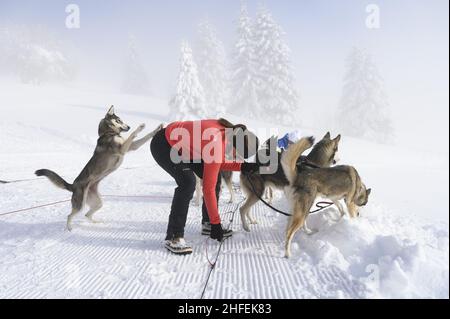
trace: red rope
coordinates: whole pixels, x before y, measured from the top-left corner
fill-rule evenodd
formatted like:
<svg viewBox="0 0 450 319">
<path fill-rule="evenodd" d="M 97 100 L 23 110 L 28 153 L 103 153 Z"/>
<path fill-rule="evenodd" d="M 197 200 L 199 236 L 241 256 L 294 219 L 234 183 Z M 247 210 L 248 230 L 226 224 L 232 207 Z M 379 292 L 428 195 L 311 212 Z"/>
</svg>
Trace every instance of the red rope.
<svg viewBox="0 0 450 319">
<path fill-rule="evenodd" d="M 173 198 L 172 196 L 160 195 L 162 196 L 155 195 L 151 196 L 153 195 L 103 195 L 100 197 L 111 198 L 132 198 L 151 199 L 171 199 Z"/>
<path fill-rule="evenodd" d="M 58 204 L 69 202 L 72 201 L 69 199 L 67 200 L 65 200 L 42 205 L 30 207 L 30 208 L 21 209 L 5 213 L 0 214 L 0 216 L 4 216 L 13 214 L 21 212 L 29 211 L 34 210 L 40 208 L 48 207 L 50 206 L 54 206 Z"/>
<path fill-rule="evenodd" d="M 28 179 L 14 180 L 8 181 L 4 180 L 0 180 L 0 184 L 9 184 L 25 182 L 32 181 L 43 180 L 43 178 L 31 178 L 33 179 Z"/>
<path fill-rule="evenodd" d="M 208 249 L 208 245 L 209 239 L 208 237 L 205 241 L 205 250 L 206 258 L 211 267 L 213 268 L 215 267 L 215 263 L 211 262 L 210 257 L 209 259 Z"/>
<path fill-rule="evenodd" d="M 68 199 L 67 200 L 59 201 L 51 203 L 35 206 L 30 207 L 28 208 L 20 209 L 4 213 L 1 213 L 0 216 L 12 215 L 13 214 L 27 211 L 36 210 L 36 209 L 48 207 L 57 205 L 63 203 L 69 202 L 72 200 Z M 101 197 L 112 198 L 134 198 L 155 199 L 169 199 L 173 198 L 169 196 L 150 196 L 152 195 L 147 196 L 129 195 L 131 196 L 121 195 L 105 195 Z"/>
</svg>

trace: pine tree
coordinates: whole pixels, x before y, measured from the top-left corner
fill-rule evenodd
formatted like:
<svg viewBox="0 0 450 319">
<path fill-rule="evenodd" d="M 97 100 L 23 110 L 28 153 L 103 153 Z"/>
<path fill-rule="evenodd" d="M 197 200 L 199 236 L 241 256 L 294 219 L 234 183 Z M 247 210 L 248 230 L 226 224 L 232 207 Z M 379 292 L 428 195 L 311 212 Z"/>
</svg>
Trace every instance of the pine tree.
<svg viewBox="0 0 450 319">
<path fill-rule="evenodd" d="M 290 54 L 290 50 L 284 39 L 285 34 L 281 27 L 276 22 L 269 11 L 263 7 L 258 10 L 255 26 L 255 32 L 254 36 L 257 67 L 257 94 L 259 103 L 265 111 L 261 114 L 268 114 L 272 120 L 286 124 L 290 124 L 294 122 L 298 125 L 298 95 L 294 87 L 294 78 L 291 66 Z"/>
<path fill-rule="evenodd" d="M 227 73 L 226 57 L 224 45 L 218 38 L 217 33 L 213 26 L 207 21 L 199 25 L 199 39 L 197 55 L 197 62 L 199 69 L 199 78 L 201 83 L 204 88 L 205 96 L 205 102 L 207 107 L 208 115 L 213 118 L 218 118 L 224 116 L 229 103 L 229 81 Z"/>
<path fill-rule="evenodd" d="M 258 104 L 256 80 L 256 60 L 253 27 L 252 21 L 248 13 L 246 5 L 242 4 L 237 30 L 237 38 L 234 49 L 234 57 L 232 67 L 231 83 L 232 97 L 232 111 L 241 115 L 253 117 L 258 114 L 262 113 Z"/>
<path fill-rule="evenodd" d="M 149 78 L 141 61 L 140 56 L 137 49 L 136 43 L 136 39 L 134 36 L 130 36 L 129 39 L 127 56 L 126 56 L 122 72 L 122 78 L 121 89 L 122 93 L 140 95 L 145 95 L 150 93 L 150 87 Z"/>
<path fill-rule="evenodd" d="M 391 141 L 393 137 L 393 129 L 392 124 L 387 114 L 389 104 L 384 89 L 383 81 L 371 56 L 361 49 L 354 48 L 349 56 L 347 60 L 347 71 L 344 80 L 343 92 L 337 116 L 337 125 L 344 134 L 351 136 L 364 138 L 383 143 Z"/>
<path fill-rule="evenodd" d="M 20 78 L 21 82 L 38 85 L 47 82 L 64 82 L 72 80 L 75 74 L 75 69 L 67 53 L 64 49 L 62 45 L 48 29 L 42 26 L 10 26 L 10 27 L 0 27 L 0 72 L 5 74 L 9 73 Z"/>
<path fill-rule="evenodd" d="M 200 119 L 204 119 L 207 115 L 205 104 L 205 99 L 204 90 L 199 80 L 197 66 L 194 60 L 192 50 L 187 42 L 183 42 L 181 46 L 180 70 L 178 78 L 176 92 L 170 103 L 171 108 L 172 118 L 177 120 Z"/>
</svg>

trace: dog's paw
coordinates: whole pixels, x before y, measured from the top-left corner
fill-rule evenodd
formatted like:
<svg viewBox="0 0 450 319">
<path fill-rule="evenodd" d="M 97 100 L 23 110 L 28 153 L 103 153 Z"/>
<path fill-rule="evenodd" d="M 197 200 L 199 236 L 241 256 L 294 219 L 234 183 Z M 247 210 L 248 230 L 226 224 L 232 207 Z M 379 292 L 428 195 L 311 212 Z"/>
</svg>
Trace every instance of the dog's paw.
<svg viewBox="0 0 450 319">
<path fill-rule="evenodd" d="M 147 126 L 144 124 L 140 124 L 142 125 L 139 125 L 136 131 L 138 133 L 142 132 L 145 128 Z"/>
<path fill-rule="evenodd" d="M 95 219 L 91 217 L 86 217 L 89 222 L 93 224 L 101 224 L 102 222 L 102 221 Z"/>
<path fill-rule="evenodd" d="M 307 229 L 305 227 L 304 231 L 307 236 L 311 236 L 319 232 L 319 230 L 315 230 Z"/>
<path fill-rule="evenodd" d="M 248 220 L 249 220 L 251 225 L 257 225 L 258 223 L 257 219 L 253 217 L 253 216 L 249 214 L 248 216 Z"/>
<path fill-rule="evenodd" d="M 248 232 L 252 232 L 250 230 L 250 228 L 248 224 L 247 221 L 243 220 L 242 221 L 242 226 L 244 230 L 244 231 Z"/>
<path fill-rule="evenodd" d="M 159 132 L 165 127 L 163 126 L 165 125 L 161 124 L 160 125 L 148 135 L 153 136 L 155 135 Z"/>
</svg>

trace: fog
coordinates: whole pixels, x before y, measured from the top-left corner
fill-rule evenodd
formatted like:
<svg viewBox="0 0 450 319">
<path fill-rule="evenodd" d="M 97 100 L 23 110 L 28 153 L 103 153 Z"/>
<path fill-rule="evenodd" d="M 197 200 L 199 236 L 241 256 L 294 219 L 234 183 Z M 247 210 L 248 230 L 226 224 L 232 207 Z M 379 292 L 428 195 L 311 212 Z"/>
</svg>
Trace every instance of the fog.
<svg viewBox="0 0 450 319">
<path fill-rule="evenodd" d="M 286 34 L 285 39 L 290 48 L 293 72 L 296 80 L 293 84 L 299 93 L 298 111 L 304 127 L 326 130 L 335 128 L 332 123 L 342 95 L 346 58 L 354 47 L 362 48 L 370 53 L 384 82 L 384 88 L 389 102 L 388 113 L 395 131 L 394 144 L 422 150 L 432 150 L 438 153 L 448 154 L 449 56 L 448 29 L 448 0 L 418 1 L 399 0 L 395 1 L 322 0 L 316 1 L 284 1 L 266 0 L 265 5 Z M 241 1 L 183 1 L 179 0 L 159 1 L 73 1 L 80 8 L 80 28 L 68 29 L 66 25 L 66 3 L 60 1 L 0 0 L 0 27 L 15 28 L 19 26 L 26 26 L 32 29 L 39 25 L 48 32 L 69 60 L 73 73 L 71 81 L 64 84 L 103 87 L 119 91 L 124 61 L 126 57 L 130 34 L 135 38 L 135 43 L 142 65 L 147 71 L 152 95 L 167 100 L 174 94 L 179 66 L 181 41 L 188 40 L 195 50 L 198 24 L 207 19 L 217 29 L 219 38 L 223 41 L 228 56 L 232 56 Z M 375 3 L 380 10 L 379 28 L 369 29 L 366 22 L 369 14 L 366 10 L 369 3 Z M 5 66 L 0 65 L 0 76 L 19 81 Z M 260 1 L 247 1 L 250 16 L 254 17 Z"/>
</svg>

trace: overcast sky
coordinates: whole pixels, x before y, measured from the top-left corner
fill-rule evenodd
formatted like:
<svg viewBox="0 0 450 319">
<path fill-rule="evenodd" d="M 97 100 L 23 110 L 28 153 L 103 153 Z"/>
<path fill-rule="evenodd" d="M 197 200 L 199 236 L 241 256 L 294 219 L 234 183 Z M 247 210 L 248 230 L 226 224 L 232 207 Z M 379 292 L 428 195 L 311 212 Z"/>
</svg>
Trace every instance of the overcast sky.
<svg viewBox="0 0 450 319">
<path fill-rule="evenodd" d="M 336 108 L 341 92 L 345 58 L 353 46 L 367 48 L 373 55 L 385 82 L 394 117 L 402 121 L 396 124 L 400 130 L 400 139 L 407 139 L 407 135 L 414 132 L 411 128 L 418 125 L 434 134 L 444 133 L 448 142 L 448 116 L 449 22 L 449 0 L 297 0 L 274 0 L 258 1 L 248 0 L 249 11 L 253 15 L 260 2 L 265 4 L 287 33 L 286 38 L 291 48 L 297 85 L 302 97 L 302 105 L 318 113 Z M 180 42 L 185 39 L 195 42 L 197 24 L 207 18 L 216 26 L 221 37 L 229 50 L 232 46 L 240 4 L 239 0 L 216 1 L 196 0 L 78 0 L 69 1 L 47 0 L 0 0 L 0 24 L 40 24 L 46 26 L 73 47 L 81 68 L 81 74 L 96 75 L 101 80 L 115 82 L 118 75 L 117 69 L 129 34 L 134 34 L 158 96 L 167 96 L 176 76 Z M 65 6 L 70 3 L 78 4 L 81 10 L 81 29 L 69 30 L 65 28 Z M 381 28 L 376 30 L 366 28 L 366 6 L 371 3 L 379 5 L 381 12 Z"/>
</svg>

